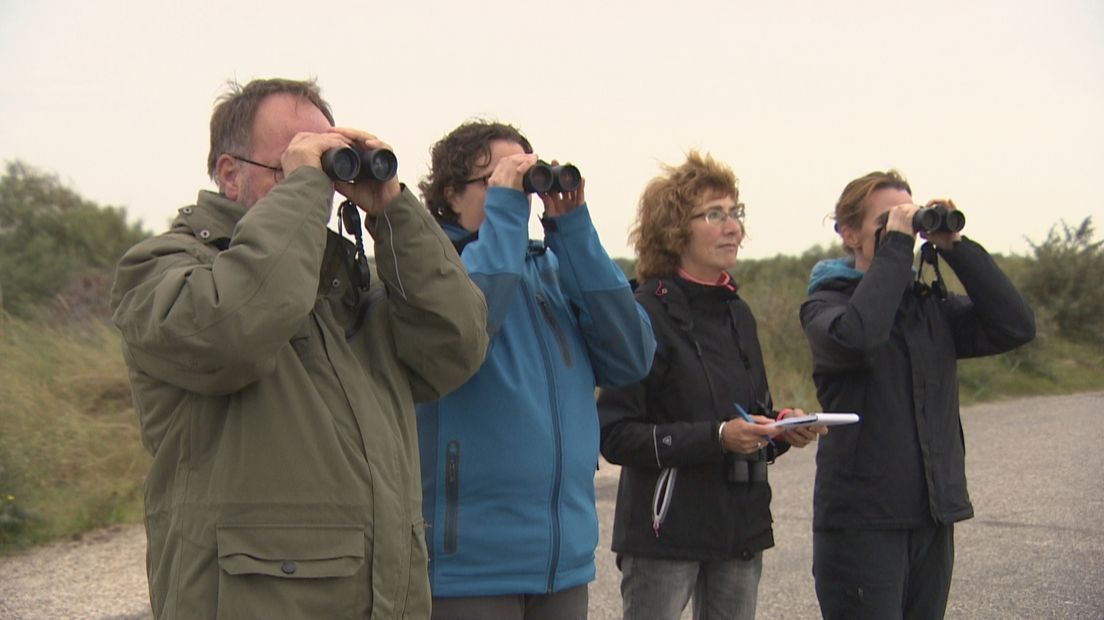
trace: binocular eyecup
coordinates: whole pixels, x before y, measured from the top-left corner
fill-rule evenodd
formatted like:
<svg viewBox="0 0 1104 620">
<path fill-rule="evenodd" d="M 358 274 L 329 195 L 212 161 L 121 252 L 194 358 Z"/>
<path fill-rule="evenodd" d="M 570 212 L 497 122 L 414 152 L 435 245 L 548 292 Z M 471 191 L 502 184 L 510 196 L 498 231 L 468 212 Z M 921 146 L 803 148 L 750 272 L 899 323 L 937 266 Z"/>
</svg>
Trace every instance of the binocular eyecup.
<svg viewBox="0 0 1104 620">
<path fill-rule="evenodd" d="M 364 181 L 386 181 L 394 177 L 397 172 L 397 159 L 394 153 L 387 149 L 365 149 L 353 147 L 340 147 L 325 151 L 321 158 L 322 169 L 332 180 L 349 182 Z"/>
<path fill-rule="evenodd" d="M 918 210 L 914 215 L 912 224 L 915 231 L 920 232 L 949 232 L 953 233 L 961 231 L 965 224 L 965 216 L 961 211 L 949 210 L 943 205 L 937 203 L 931 207 Z"/>
<path fill-rule="evenodd" d="M 526 193 L 572 192 L 578 188 L 581 182 L 581 174 L 578 168 L 570 164 L 560 165 L 551 165 L 539 159 L 523 176 L 523 188 Z"/>
<path fill-rule="evenodd" d="M 949 232 L 953 233 L 961 231 L 965 224 L 965 215 L 959 210 L 949 210 L 942 204 L 937 203 L 932 206 L 918 209 L 914 214 L 912 220 L 912 227 L 915 232 L 920 233 Z M 889 212 L 885 212 L 878 220 L 878 230 L 884 229 L 888 221 Z"/>
</svg>

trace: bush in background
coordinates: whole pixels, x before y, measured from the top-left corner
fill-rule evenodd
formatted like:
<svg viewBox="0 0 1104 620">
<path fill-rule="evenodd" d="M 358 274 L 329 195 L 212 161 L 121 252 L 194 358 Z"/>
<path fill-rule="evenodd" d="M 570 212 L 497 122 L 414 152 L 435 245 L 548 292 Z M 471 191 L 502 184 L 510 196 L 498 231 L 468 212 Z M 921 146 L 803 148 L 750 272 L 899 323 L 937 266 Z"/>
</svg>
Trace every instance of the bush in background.
<svg viewBox="0 0 1104 620">
<path fill-rule="evenodd" d="M 66 319 L 104 317 L 107 313 L 107 286 L 116 263 L 126 249 L 148 235 L 137 225 L 127 225 L 125 209 L 100 206 L 85 200 L 74 191 L 64 186 L 56 175 L 46 174 L 19 162 L 8 162 L 4 176 L 0 178 L 0 286 L 3 290 L 3 309 L 13 315 L 25 318 L 41 314 L 45 310 L 55 315 L 60 312 Z M 73 308 L 72 299 L 82 300 L 80 308 Z"/>
<path fill-rule="evenodd" d="M 1072 227 L 1063 221 L 1051 227 L 1045 240 L 1039 244 L 1031 243 L 1035 259 L 1028 263 L 1023 273 L 1023 291 L 1032 303 L 1037 313 L 1044 314 L 1054 325 L 1058 334 L 1070 340 L 1104 346 L 1104 252 L 1104 241 L 1093 242 L 1094 231 L 1090 217 L 1086 217 L 1078 227 Z"/>
</svg>

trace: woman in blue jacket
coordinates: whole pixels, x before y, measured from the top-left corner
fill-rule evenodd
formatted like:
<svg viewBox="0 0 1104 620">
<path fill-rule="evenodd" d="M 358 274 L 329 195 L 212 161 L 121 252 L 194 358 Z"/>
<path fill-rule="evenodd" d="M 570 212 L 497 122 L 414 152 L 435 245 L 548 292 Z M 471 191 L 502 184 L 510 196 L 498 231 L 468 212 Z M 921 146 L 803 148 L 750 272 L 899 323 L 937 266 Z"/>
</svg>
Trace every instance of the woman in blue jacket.
<svg viewBox="0 0 1104 620">
<path fill-rule="evenodd" d="M 476 375 L 458 390 L 419 409 L 419 438 L 422 460 L 423 495 L 435 619 L 474 617 L 517 618 L 586 618 L 587 584 L 595 578 L 594 553 L 599 535 L 593 481 L 599 450 L 599 428 L 594 396 L 595 386 L 631 384 L 647 374 L 656 345 L 647 316 L 637 304 L 625 276 L 602 248 L 585 204 L 583 183 L 573 192 L 541 194 L 545 240 L 529 240 L 530 198 L 523 190 L 522 177 L 537 161 L 528 140 L 510 125 L 473 121 L 456 128 L 432 147 L 430 175 L 420 185 L 426 204 L 461 253 L 462 260 L 487 299 L 490 343 L 486 361 Z"/>
</svg>

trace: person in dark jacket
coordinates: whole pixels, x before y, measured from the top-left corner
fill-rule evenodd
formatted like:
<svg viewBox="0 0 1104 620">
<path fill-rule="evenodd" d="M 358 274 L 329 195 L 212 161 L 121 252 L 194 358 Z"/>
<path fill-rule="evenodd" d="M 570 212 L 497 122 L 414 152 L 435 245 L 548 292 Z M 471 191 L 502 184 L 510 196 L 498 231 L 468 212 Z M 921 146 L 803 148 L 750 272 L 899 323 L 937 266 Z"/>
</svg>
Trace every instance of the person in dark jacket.
<svg viewBox="0 0 1104 620">
<path fill-rule="evenodd" d="M 602 248 L 584 199 L 585 183 L 575 191 L 542 193 L 544 241 L 529 240 L 530 198 L 523 189 L 523 176 L 537 161 L 530 143 L 514 126 L 478 121 L 456 127 L 432 148 L 431 174 L 421 185 L 427 206 L 459 251 L 471 277 L 488 299 L 490 348 L 481 370 L 456 391 L 418 409 L 425 517 L 427 522 L 434 618 L 579 619 L 587 617 L 587 584 L 595 578 L 594 555 L 599 533 L 593 480 L 598 459 L 599 430 L 594 396 L 595 386 L 632 383 L 646 375 L 656 347 L 648 317 L 634 299 L 626 277 Z"/>
<path fill-rule="evenodd" d="M 802 447 L 827 429 L 814 427 L 784 433 L 766 425 L 774 418 L 801 409 L 773 411 L 755 320 L 728 272 L 734 267 L 744 236 L 744 209 L 731 168 L 692 151 L 680 167 L 669 166 L 644 189 L 631 239 L 639 255 L 637 299 L 650 315 L 658 346 L 649 377 L 629 387 L 602 390 L 599 399 L 603 456 L 622 467 L 615 514 L 612 547 L 622 571 L 622 591 L 625 619 L 676 620 L 693 596 L 695 619 L 754 618 L 763 550 L 773 546 L 767 465 L 791 445 Z M 745 422 L 739 411 L 751 414 Z"/>
<path fill-rule="evenodd" d="M 801 307 L 800 318 L 814 357 L 813 377 L 823 409 L 859 413 L 861 423 L 841 427 L 819 444 L 814 495 L 814 573 L 818 598 L 824 618 L 942 618 L 947 603 L 954 557 L 953 524 L 974 515 L 965 480 L 964 447 L 959 408 L 956 360 L 1006 352 L 1034 338 L 1034 318 L 1025 300 L 981 246 L 957 232 L 920 233 L 927 241 L 919 273 L 913 270 L 914 217 L 920 207 L 913 203 L 910 186 L 897 171 L 873 172 L 847 184 L 835 208 L 836 226 L 849 257 L 822 261 L 813 268 L 807 301 Z M 930 262 L 938 276 L 939 257 L 953 269 L 967 295 L 947 294 L 940 276 L 929 286 L 918 276 Z M 954 201 L 939 199 L 926 204 L 955 211 Z"/>
</svg>

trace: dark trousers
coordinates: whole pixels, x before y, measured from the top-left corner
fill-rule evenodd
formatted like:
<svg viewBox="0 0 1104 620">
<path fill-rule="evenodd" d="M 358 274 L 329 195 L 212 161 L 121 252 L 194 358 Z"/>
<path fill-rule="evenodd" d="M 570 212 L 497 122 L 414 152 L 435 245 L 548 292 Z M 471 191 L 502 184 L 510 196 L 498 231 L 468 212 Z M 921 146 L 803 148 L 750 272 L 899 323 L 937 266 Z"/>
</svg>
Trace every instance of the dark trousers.
<svg viewBox="0 0 1104 620">
<path fill-rule="evenodd" d="M 432 620 L 583 620 L 587 619 L 588 603 L 588 585 L 583 585 L 550 594 L 531 594 L 452 598 L 432 598 Z"/>
<path fill-rule="evenodd" d="M 883 620 L 923 620 L 943 618 L 949 593 L 954 559 L 953 525 L 903 530 L 831 530 L 814 532 L 813 569 L 817 597 L 824 620 L 860 619 Z"/>
</svg>

